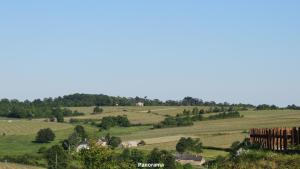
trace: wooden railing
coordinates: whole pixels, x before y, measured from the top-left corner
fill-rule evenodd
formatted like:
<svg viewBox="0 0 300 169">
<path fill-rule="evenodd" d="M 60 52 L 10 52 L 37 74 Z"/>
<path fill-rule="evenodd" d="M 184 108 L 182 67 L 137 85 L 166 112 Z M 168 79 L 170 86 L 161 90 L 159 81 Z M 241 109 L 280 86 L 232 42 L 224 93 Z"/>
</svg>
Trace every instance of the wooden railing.
<svg viewBox="0 0 300 169">
<path fill-rule="evenodd" d="M 257 144 L 261 146 L 261 148 L 271 150 L 285 151 L 289 149 L 290 146 L 295 146 L 300 145 L 300 127 L 297 128 L 295 127 L 291 128 L 274 128 L 268 129 L 258 128 L 254 128 L 250 130 L 250 142 L 253 144 Z"/>
</svg>

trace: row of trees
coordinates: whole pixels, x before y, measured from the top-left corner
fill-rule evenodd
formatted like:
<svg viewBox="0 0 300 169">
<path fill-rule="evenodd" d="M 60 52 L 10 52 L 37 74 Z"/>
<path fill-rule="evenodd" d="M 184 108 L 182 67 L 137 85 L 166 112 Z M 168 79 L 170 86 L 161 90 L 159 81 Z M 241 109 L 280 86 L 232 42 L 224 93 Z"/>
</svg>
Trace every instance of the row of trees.
<svg viewBox="0 0 300 169">
<path fill-rule="evenodd" d="M 183 113 L 175 115 L 177 116 L 175 117 L 167 117 L 162 121 L 160 123 L 156 124 L 153 125 L 153 128 L 161 128 L 172 127 L 189 126 L 193 125 L 194 120 L 195 121 L 212 120 L 218 119 L 233 118 L 238 118 L 243 117 L 239 112 L 235 111 L 218 113 L 218 114 L 211 115 L 207 117 L 203 117 L 204 111 L 203 109 L 199 110 L 197 107 L 192 110 L 193 111 L 185 110 L 184 109 Z"/>
<path fill-rule="evenodd" d="M 13 100 L 3 99 L 0 102 L 0 116 L 20 118 L 48 117 L 52 115 L 54 108 L 65 107 L 91 106 L 117 106 L 115 105 L 124 106 L 134 106 L 138 102 L 144 102 L 145 106 L 192 106 L 207 106 L 230 107 L 228 106 L 237 107 L 242 107 L 246 108 L 255 106 L 248 104 L 231 104 L 227 103 L 205 102 L 200 99 L 195 98 L 191 97 L 186 97 L 183 99 L 178 101 L 172 100 L 165 101 L 161 101 L 157 99 L 149 99 L 146 97 L 143 98 L 139 97 L 132 98 L 120 97 L 109 96 L 101 94 L 73 94 L 61 97 L 53 98 L 38 99 L 31 101 L 26 100 L 24 101 Z M 102 113 L 101 108 L 97 107 L 100 109 L 94 111 L 96 113 Z M 82 115 L 77 112 L 72 112 L 76 115 Z M 70 112 L 65 112 L 66 114 L 70 114 Z"/>
<path fill-rule="evenodd" d="M 262 105 L 258 105 L 256 108 L 256 110 L 275 110 L 280 108 L 275 105 L 274 105 L 260 104 Z"/>
<path fill-rule="evenodd" d="M 50 104 L 46 104 L 45 102 L 39 101 L 41 102 L 37 101 L 30 102 L 28 101 L 20 102 L 16 100 L 12 100 L 2 99 L 0 102 L 0 116 L 2 116 L 14 118 L 28 118 L 30 119 L 35 118 L 46 117 L 51 118 L 49 117 L 66 116 L 76 116 L 83 115 L 83 113 L 76 111 L 72 111 L 68 109 L 63 109 L 58 106 L 54 106 Z"/>
</svg>

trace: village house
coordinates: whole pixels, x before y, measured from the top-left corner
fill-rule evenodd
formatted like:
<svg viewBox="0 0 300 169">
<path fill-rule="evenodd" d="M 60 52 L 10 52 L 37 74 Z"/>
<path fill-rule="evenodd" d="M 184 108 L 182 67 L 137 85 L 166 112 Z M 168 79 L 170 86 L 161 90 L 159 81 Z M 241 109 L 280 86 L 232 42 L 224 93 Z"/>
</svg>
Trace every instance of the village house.
<svg viewBox="0 0 300 169">
<path fill-rule="evenodd" d="M 205 159 L 201 156 L 199 155 L 183 154 L 176 153 L 174 156 L 175 156 L 176 161 L 182 164 L 184 164 L 191 163 L 189 164 L 200 166 L 204 164 L 205 163 Z"/>
<path fill-rule="evenodd" d="M 105 146 L 103 147 L 107 146 L 107 142 L 103 139 L 98 139 L 98 142 L 97 140 L 96 145 L 101 146 Z"/>
<path fill-rule="evenodd" d="M 136 141 L 129 141 L 127 142 L 122 142 L 121 145 L 122 148 L 126 148 L 137 147 L 138 146 L 138 142 Z"/>
<path fill-rule="evenodd" d="M 139 102 L 135 104 L 137 105 L 135 106 L 143 107 L 144 105 L 144 103 L 143 102 Z"/>
<path fill-rule="evenodd" d="M 89 149 L 89 147 L 87 143 L 83 143 L 79 145 L 78 145 L 76 149 L 76 152 L 78 152 L 82 150 L 83 149 Z"/>
</svg>

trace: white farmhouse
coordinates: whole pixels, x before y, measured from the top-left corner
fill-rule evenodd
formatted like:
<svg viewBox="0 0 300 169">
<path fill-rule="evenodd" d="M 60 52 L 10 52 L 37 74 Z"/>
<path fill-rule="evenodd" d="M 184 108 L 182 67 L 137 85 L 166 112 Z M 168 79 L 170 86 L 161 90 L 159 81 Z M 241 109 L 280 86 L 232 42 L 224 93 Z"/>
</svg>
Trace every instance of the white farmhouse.
<svg viewBox="0 0 300 169">
<path fill-rule="evenodd" d="M 127 142 L 122 142 L 121 144 L 122 148 L 126 148 L 137 147 L 138 146 L 138 142 L 136 141 L 129 141 Z"/>
<path fill-rule="evenodd" d="M 137 105 L 135 106 L 143 107 L 144 105 L 144 103 L 143 102 L 139 102 L 135 104 Z"/>
<path fill-rule="evenodd" d="M 76 151 L 77 152 L 78 152 L 83 149 L 89 149 L 89 148 L 88 144 L 84 143 L 85 144 L 81 144 L 77 146 Z"/>
</svg>

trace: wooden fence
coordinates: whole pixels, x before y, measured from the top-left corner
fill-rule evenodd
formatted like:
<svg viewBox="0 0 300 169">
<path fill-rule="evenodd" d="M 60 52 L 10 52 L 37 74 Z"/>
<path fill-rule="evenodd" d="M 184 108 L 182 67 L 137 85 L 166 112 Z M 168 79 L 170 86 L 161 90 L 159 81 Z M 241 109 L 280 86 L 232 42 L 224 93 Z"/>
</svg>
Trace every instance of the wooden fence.
<svg viewBox="0 0 300 169">
<path fill-rule="evenodd" d="M 254 128 L 250 130 L 250 142 L 253 144 L 258 144 L 262 147 L 260 148 L 271 150 L 286 151 L 288 150 L 290 146 L 295 146 L 300 145 L 300 127 L 297 128 L 295 127 L 291 128 L 274 128 L 270 129 Z"/>
</svg>

